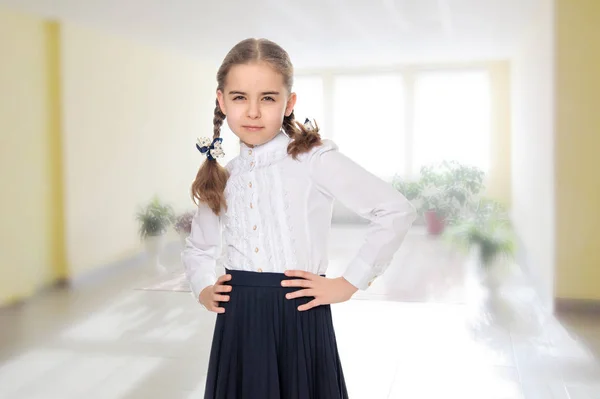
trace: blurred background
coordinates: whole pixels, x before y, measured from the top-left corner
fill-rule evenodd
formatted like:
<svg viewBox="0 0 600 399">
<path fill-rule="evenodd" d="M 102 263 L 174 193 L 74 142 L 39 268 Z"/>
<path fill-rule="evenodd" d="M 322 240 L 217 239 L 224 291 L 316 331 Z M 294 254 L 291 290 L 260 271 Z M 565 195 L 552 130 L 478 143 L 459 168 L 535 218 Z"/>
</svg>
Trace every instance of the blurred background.
<svg viewBox="0 0 600 399">
<path fill-rule="evenodd" d="M 598 252 L 600 217 L 600 3 L 595 0 L 420 0 L 196 1 L 0 0 L 0 220 L 0 312 L 1 332 L 0 398 L 3 381 L 13 381 L 31 367 L 9 363 L 32 347 L 43 331 L 58 331 L 104 309 L 105 293 L 130 293 L 134 287 L 181 284 L 180 235 L 186 235 L 186 214 L 194 209 L 188 191 L 202 160 L 195 147 L 196 137 L 212 134 L 217 69 L 229 48 L 246 37 L 267 37 L 288 50 L 296 69 L 297 120 L 316 119 L 324 137 L 333 139 L 347 155 L 404 193 L 418 208 L 420 217 L 396 261 L 399 269 L 351 304 L 339 305 L 339 324 L 350 323 L 355 312 L 373 313 L 365 302 L 406 303 L 470 304 L 462 278 L 469 275 L 467 264 L 475 263 L 474 274 L 489 296 L 504 286 L 504 311 L 511 298 L 519 298 L 529 322 L 543 320 L 535 334 L 577 319 L 565 330 L 569 348 L 583 348 L 557 359 L 557 337 L 539 339 L 521 353 L 550 356 L 531 365 L 515 354 L 515 324 L 498 326 L 509 343 L 499 351 L 512 359 L 488 375 L 514 382 L 515 390 L 488 389 L 472 395 L 479 398 L 600 398 L 600 368 L 596 359 L 600 348 L 600 256 Z M 364 221 L 336 202 L 333 222 L 332 271 L 342 270 L 346 255 L 356 250 L 365 231 Z M 194 300 L 135 296 L 140 306 L 128 309 L 138 316 L 149 302 L 166 312 L 178 307 L 187 315 L 198 315 Z M 394 386 L 405 386 L 396 377 L 407 371 L 394 363 L 381 395 L 355 383 L 358 398 L 394 397 Z M 157 256 L 163 256 L 157 278 L 144 286 L 139 273 Z M 239 145 L 234 135 L 224 127 L 225 162 L 237 155 Z M 439 320 L 454 311 L 423 310 L 407 316 L 411 320 Z M 71 397 L 38 395 L 22 384 L 5 390 L 7 397 Z M 490 284 L 490 263 L 502 272 L 518 270 L 518 284 L 506 276 Z M 440 397 L 423 393 L 428 381 L 440 380 L 430 370 L 410 398 Z M 203 385 L 198 384 L 162 395 L 138 392 L 139 397 L 178 397 Z M 136 295 L 163 295 L 176 289 L 159 290 L 136 291 Z M 98 397 L 138 397 L 133 391 L 123 391 Z M 117 332 L 133 316 L 126 311 L 115 327 Z M 155 328 L 133 323 L 130 332 Z M 161 236 L 161 243 L 148 245 L 147 237 Z M 197 342 L 206 348 L 209 332 Z M 352 340 L 342 332 L 341 347 Z M 535 370 L 529 381 L 522 370 Z M 109 328 L 100 321 L 93 329 Z M 491 259 L 481 254 L 491 247 Z M 369 379 L 389 375 L 379 371 Z M 379 325 L 372 332 L 393 328 Z M 463 392 L 450 397 L 472 397 Z"/>
</svg>

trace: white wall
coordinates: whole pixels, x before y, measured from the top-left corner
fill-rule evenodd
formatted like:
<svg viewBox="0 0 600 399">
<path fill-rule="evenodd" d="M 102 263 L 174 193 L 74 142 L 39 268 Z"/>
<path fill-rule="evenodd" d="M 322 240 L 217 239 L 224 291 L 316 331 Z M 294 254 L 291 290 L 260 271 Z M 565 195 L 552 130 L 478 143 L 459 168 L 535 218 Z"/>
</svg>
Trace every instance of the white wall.
<svg viewBox="0 0 600 399">
<path fill-rule="evenodd" d="M 554 208 L 554 91 L 553 6 L 551 1 L 545 0 L 540 10 L 538 19 L 526 36 L 512 64 L 512 190 L 512 207 L 514 220 L 521 243 L 519 261 L 530 273 L 533 282 L 538 288 L 540 296 L 547 307 L 551 310 L 554 293 Z"/>
</svg>

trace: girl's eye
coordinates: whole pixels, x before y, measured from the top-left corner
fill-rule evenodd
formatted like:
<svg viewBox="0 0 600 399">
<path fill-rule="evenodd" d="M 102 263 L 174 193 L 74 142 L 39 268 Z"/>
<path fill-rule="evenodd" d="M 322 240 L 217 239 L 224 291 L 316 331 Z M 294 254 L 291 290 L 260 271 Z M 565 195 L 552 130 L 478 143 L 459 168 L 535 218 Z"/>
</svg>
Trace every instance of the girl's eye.
<svg viewBox="0 0 600 399">
<path fill-rule="evenodd" d="M 264 100 L 271 101 L 275 101 L 275 99 L 273 97 L 267 96 L 263 98 Z"/>
<path fill-rule="evenodd" d="M 244 99 L 244 97 L 242 96 L 237 96 L 233 98 L 234 101 L 240 99 Z"/>
</svg>

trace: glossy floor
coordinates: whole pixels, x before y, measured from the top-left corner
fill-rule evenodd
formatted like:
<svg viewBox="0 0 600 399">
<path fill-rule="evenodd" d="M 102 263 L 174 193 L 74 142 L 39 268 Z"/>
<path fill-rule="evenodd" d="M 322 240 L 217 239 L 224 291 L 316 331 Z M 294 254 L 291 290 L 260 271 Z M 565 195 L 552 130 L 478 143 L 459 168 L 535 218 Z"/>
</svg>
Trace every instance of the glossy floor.
<svg viewBox="0 0 600 399">
<path fill-rule="evenodd" d="M 524 276 L 515 269 L 498 295 L 488 297 L 466 276 L 465 259 L 416 228 L 409 236 L 389 272 L 375 282 L 370 290 L 343 304 L 334 305 L 334 318 L 340 350 L 351 398 L 360 399 L 406 398 L 415 399 L 510 399 L 600 399 L 600 318 L 587 315 L 572 315 L 558 320 L 541 309 Z M 23 399 L 202 398 L 208 353 L 215 315 L 202 311 L 188 293 L 138 290 L 148 276 L 141 265 L 132 264 L 92 281 L 41 295 L 23 305 L 0 311 L 0 398 Z M 330 276 L 336 275 L 360 243 L 365 229 L 361 226 L 337 226 L 332 235 Z M 178 267 L 175 252 L 166 258 L 170 267 Z"/>
</svg>

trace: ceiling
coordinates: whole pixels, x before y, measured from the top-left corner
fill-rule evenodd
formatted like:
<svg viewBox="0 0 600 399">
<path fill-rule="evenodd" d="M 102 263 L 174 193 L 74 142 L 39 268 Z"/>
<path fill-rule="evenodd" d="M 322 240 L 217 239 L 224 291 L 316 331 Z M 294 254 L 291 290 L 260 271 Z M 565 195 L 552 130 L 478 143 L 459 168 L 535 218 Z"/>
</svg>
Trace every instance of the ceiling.
<svg viewBox="0 0 600 399">
<path fill-rule="evenodd" d="M 478 60 L 510 57 L 525 30 L 534 21 L 539 2 L 548 0 L 269 0 L 211 0 L 0 0 L 0 4 L 64 21 L 82 24 L 160 46 L 166 46 L 218 64 L 232 45 L 247 37 L 265 37 L 280 43 L 290 54 L 297 68 L 384 65 L 402 63 Z"/>
</svg>

